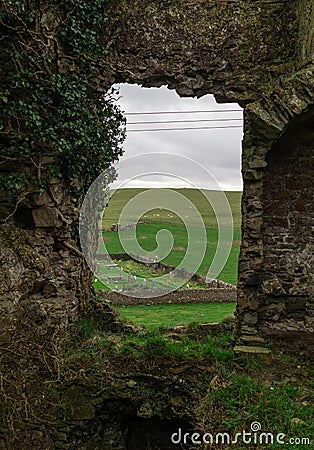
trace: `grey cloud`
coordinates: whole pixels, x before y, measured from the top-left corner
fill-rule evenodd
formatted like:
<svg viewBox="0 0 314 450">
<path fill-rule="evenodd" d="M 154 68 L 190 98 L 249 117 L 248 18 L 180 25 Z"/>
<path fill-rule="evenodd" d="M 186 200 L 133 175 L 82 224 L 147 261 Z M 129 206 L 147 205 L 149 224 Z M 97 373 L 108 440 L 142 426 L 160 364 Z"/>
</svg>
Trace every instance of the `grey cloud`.
<svg viewBox="0 0 314 450">
<path fill-rule="evenodd" d="M 213 174 L 224 189 L 242 190 L 242 183 L 240 170 L 241 164 L 241 147 L 242 129 L 221 129 L 216 130 L 170 131 L 129 133 L 125 145 L 124 159 L 137 154 L 143 154 L 142 158 L 135 161 L 130 160 L 126 169 L 119 172 L 119 179 L 136 176 L 140 173 L 154 171 L 171 171 L 167 161 L 162 158 L 156 160 L 152 169 L 149 158 L 144 156 L 145 153 L 160 152 L 167 154 L 172 153 L 190 158 L 203 166 Z M 202 118 L 241 117 L 241 108 L 235 104 L 224 105 L 215 103 L 213 96 L 207 96 L 197 100 L 190 98 L 180 99 L 174 91 L 170 91 L 165 88 L 144 88 L 134 85 L 121 85 L 119 102 L 123 110 L 127 112 L 152 111 L 178 111 L 211 109 L 215 110 L 234 109 L 239 112 L 234 113 L 214 114 L 164 115 L 128 116 L 129 122 L 168 120 L 198 119 Z M 199 186 L 211 188 L 203 173 L 191 169 L 186 163 L 179 160 L 174 164 L 183 166 L 179 169 L 189 178 L 198 179 Z M 206 126 L 230 124 L 240 125 L 241 122 L 217 122 L 208 123 L 185 124 L 186 126 Z M 158 183 L 156 177 L 150 177 L 142 178 L 138 185 L 149 186 L 149 178 L 153 187 Z M 150 127 L 159 128 L 167 127 L 166 123 L 152 125 L 128 125 L 129 129 Z M 169 182 L 169 179 L 159 177 L 160 185 Z M 184 124 L 172 124 L 167 126 L 183 127 Z M 176 185 L 180 185 L 179 180 Z"/>
</svg>

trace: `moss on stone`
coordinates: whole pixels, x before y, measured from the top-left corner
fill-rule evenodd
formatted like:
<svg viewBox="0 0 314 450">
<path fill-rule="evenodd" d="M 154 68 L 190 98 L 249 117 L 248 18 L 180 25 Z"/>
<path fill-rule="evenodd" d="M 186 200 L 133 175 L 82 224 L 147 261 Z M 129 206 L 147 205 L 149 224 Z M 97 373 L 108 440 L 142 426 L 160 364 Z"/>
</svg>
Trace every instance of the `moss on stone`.
<svg viewBox="0 0 314 450">
<path fill-rule="evenodd" d="M 29 235 L 23 230 L 11 227 L 8 225 L 2 225 L 0 228 L 0 239 L 4 244 L 6 243 L 13 251 L 25 267 L 29 267 L 36 270 L 42 271 L 45 267 L 44 261 L 44 257 L 38 252 L 34 248 L 33 243 L 28 243 Z"/>
</svg>

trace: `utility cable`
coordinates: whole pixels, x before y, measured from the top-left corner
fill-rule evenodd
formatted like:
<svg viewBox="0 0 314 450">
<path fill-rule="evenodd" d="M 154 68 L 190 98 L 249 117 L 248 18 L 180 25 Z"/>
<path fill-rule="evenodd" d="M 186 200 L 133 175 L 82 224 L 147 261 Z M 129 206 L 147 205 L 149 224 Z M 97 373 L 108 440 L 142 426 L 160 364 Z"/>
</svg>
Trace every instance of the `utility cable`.
<svg viewBox="0 0 314 450">
<path fill-rule="evenodd" d="M 136 132 L 146 132 L 165 131 L 177 131 L 194 130 L 198 130 L 221 129 L 240 128 L 243 126 L 237 125 L 234 126 L 224 126 L 204 127 L 195 127 L 175 128 L 167 128 L 147 129 L 139 129 L 127 130 L 127 133 Z"/>
<path fill-rule="evenodd" d="M 242 121 L 242 118 L 222 118 L 220 119 L 214 119 L 186 120 L 179 120 L 159 121 L 147 121 L 131 122 L 127 122 L 127 125 L 133 125 L 152 124 L 168 124 L 175 123 L 191 123 L 210 122 L 214 122 L 235 121 Z"/>
<path fill-rule="evenodd" d="M 161 111 L 141 112 L 124 112 L 123 114 L 127 116 L 130 115 L 148 115 L 167 114 L 185 114 L 206 113 L 215 113 L 234 112 L 238 112 L 242 113 L 242 110 L 232 109 L 227 109 L 221 110 L 223 109 L 219 110 L 200 110 L 180 111 Z"/>
</svg>

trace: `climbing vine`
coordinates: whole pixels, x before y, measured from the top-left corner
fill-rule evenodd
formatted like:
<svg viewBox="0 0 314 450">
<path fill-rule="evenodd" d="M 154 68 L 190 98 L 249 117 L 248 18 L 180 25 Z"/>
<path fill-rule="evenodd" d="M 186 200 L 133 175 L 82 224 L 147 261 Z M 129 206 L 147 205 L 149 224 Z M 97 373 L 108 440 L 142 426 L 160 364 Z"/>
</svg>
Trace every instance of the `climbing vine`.
<svg viewBox="0 0 314 450">
<path fill-rule="evenodd" d="M 52 177 L 60 177 L 70 189 L 83 192 L 87 187 L 101 172 L 109 167 L 122 153 L 122 145 L 125 135 L 125 121 L 115 102 L 115 92 L 107 92 L 102 78 L 107 62 L 107 54 L 101 41 L 102 26 L 108 18 L 104 11 L 106 0 L 65 0 L 61 2 L 54 0 L 1 0 L 0 26 L 3 38 L 1 56 L 2 61 L 0 97 L 1 105 L 0 146 L 1 144 L 0 164 L 5 165 L 14 163 L 17 168 L 26 164 L 34 165 L 37 169 L 37 178 L 30 180 L 22 169 L 8 174 L 2 171 L 1 183 L 10 190 L 21 191 L 30 183 L 44 190 Z M 51 161 L 48 166 L 43 163 L 47 160 Z"/>
</svg>

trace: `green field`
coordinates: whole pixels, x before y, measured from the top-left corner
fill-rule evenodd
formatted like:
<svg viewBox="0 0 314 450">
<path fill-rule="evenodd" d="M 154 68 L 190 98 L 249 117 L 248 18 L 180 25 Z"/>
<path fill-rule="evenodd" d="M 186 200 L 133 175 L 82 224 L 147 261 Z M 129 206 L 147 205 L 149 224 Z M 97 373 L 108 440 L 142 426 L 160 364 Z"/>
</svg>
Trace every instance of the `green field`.
<svg viewBox="0 0 314 450">
<path fill-rule="evenodd" d="M 103 227 L 108 228 L 114 223 L 118 223 L 121 212 L 123 208 L 131 199 L 145 191 L 146 190 L 138 187 L 133 189 L 118 189 L 111 197 L 103 218 Z M 176 193 L 182 194 L 192 202 L 196 206 L 202 217 L 206 228 L 217 228 L 217 222 L 214 212 L 209 203 L 207 197 L 203 195 L 202 191 L 195 189 L 171 189 Z M 143 219 L 155 223 L 183 224 L 178 216 L 170 211 L 161 209 L 156 209 L 150 210 L 150 201 L 154 199 L 154 190 L 156 193 L 156 197 L 158 200 L 158 190 L 150 189 L 151 196 L 146 206 L 148 212 L 143 215 Z M 234 191 L 226 191 L 225 193 L 231 208 L 234 225 L 234 229 L 239 230 L 241 226 L 241 202 L 242 192 Z M 204 193 L 214 199 L 221 195 L 219 191 L 208 191 L 204 190 Z M 189 215 L 190 210 L 188 205 L 187 210 L 180 210 L 180 216 L 184 217 Z"/>
<path fill-rule="evenodd" d="M 160 259 L 163 263 L 176 267 L 181 263 L 186 270 L 206 277 L 217 248 L 217 243 L 219 235 L 215 213 L 211 207 L 207 197 L 213 199 L 214 204 L 222 193 L 217 191 L 205 191 L 207 198 L 201 191 L 192 189 L 173 189 L 175 195 L 179 194 L 189 199 L 190 203 L 184 204 L 176 214 L 169 210 L 160 208 L 150 210 L 150 205 L 158 204 L 159 189 L 149 189 L 149 199 L 142 202 L 141 194 L 148 190 L 137 188 L 139 189 L 119 189 L 112 195 L 103 217 L 103 229 L 107 230 L 115 223 L 120 223 L 120 214 L 126 204 L 136 198 L 145 212 L 142 216 L 135 218 L 144 222 L 138 225 L 136 229 L 130 229 L 120 232 L 126 250 L 122 245 L 118 232 L 103 231 L 102 235 L 107 252 L 111 254 L 132 253 L 136 255 L 140 254 L 137 245 L 147 251 L 154 253 L 157 247 L 156 237 L 161 230 L 167 230 L 173 238 L 173 244 L 167 247 L 169 251 Z M 233 240 L 230 254 L 222 270 L 216 278 L 232 284 L 237 284 L 237 273 L 241 236 L 240 226 L 241 220 L 241 192 L 225 192 L 233 216 Z M 220 215 L 223 233 L 228 229 L 228 213 L 225 209 Z M 199 228 L 199 223 L 195 220 L 192 203 L 202 217 L 204 224 L 203 228 Z M 227 248 L 229 242 L 220 236 L 220 246 Z M 130 209 L 130 221 L 125 223 L 136 223 Z M 182 262 L 186 254 L 188 254 L 189 261 Z M 187 217 L 189 221 L 188 228 L 184 223 Z M 97 282 L 97 288 L 101 288 L 101 283 Z M 187 245 L 193 243 L 188 250 Z M 194 237 L 189 236 L 188 233 L 192 233 Z M 201 247 L 205 241 L 205 248 Z M 103 253 L 104 249 L 98 252 Z"/>
<path fill-rule="evenodd" d="M 147 251 L 153 251 L 156 246 L 156 235 L 159 230 L 166 229 L 170 231 L 174 239 L 174 243 L 171 251 L 167 257 L 162 262 L 177 267 L 183 259 L 186 252 L 188 240 L 186 229 L 183 225 L 175 225 L 164 223 L 148 223 L 137 226 L 136 234 L 138 243 Z M 218 278 L 224 281 L 235 285 L 237 281 L 237 275 L 238 259 L 239 255 L 241 234 L 239 230 L 234 230 L 234 240 L 229 257 L 223 269 Z M 202 260 L 197 273 L 204 276 L 207 274 L 211 262 L 214 256 L 217 247 L 218 229 L 208 228 L 206 230 L 207 239 L 205 256 Z M 112 254 L 123 253 L 125 252 L 121 244 L 118 233 L 110 232 L 103 232 L 103 236 L 107 251 Z M 132 231 L 124 231 L 123 238 L 128 244 L 133 254 L 137 254 L 136 250 L 134 237 Z M 193 248 L 191 257 L 199 261 L 199 252 L 196 250 L 193 254 Z"/>
<path fill-rule="evenodd" d="M 151 286 L 152 279 L 154 279 L 155 287 L 158 289 L 168 289 L 171 285 L 175 291 L 177 285 L 181 286 L 182 282 L 181 278 L 175 277 L 164 279 L 163 275 L 165 275 L 159 271 L 157 271 L 152 267 L 130 259 L 126 260 L 113 260 L 119 267 L 111 268 L 101 267 L 101 273 L 106 277 L 114 274 L 119 275 L 121 267 L 125 273 L 133 275 L 132 274 L 136 273 L 138 282 L 139 285 L 143 285 L 143 279 L 150 279 L 150 288 Z M 97 290 L 115 289 L 116 285 L 119 289 L 123 288 L 123 284 L 118 281 L 109 281 L 106 286 L 100 281 L 98 276 L 94 281 L 93 285 Z M 188 288 L 193 289 L 205 289 L 209 286 L 204 282 L 192 280 L 188 280 Z M 186 285 L 182 285 L 182 289 L 186 288 Z"/>
<path fill-rule="evenodd" d="M 235 312 L 235 303 L 187 303 L 185 304 L 158 305 L 146 306 L 148 305 L 131 306 L 122 306 L 116 307 L 122 316 L 127 320 L 137 325 L 146 327 L 152 330 L 162 327 L 174 327 L 180 325 L 186 325 L 190 323 L 205 323 L 221 321 Z"/>
</svg>

